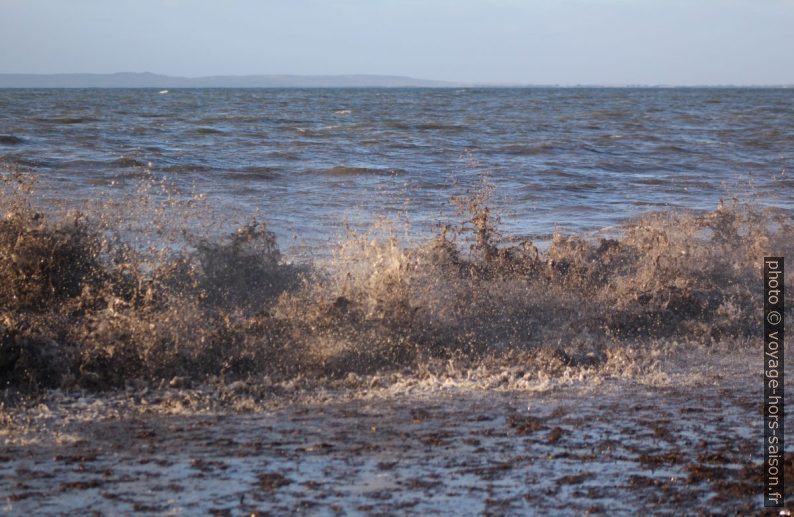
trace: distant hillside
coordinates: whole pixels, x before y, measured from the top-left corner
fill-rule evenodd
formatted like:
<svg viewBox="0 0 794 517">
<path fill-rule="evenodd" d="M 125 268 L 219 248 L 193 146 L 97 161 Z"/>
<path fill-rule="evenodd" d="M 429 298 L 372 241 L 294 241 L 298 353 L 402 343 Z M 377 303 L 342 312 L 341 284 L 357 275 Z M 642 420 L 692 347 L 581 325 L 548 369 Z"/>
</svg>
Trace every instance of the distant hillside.
<svg viewBox="0 0 794 517">
<path fill-rule="evenodd" d="M 0 74 L 0 88 L 210 88 L 214 87 L 225 88 L 307 87 L 453 87 L 457 83 L 417 79 L 399 76 L 359 75 L 315 76 L 280 75 L 220 76 L 200 77 L 196 78 L 176 77 L 146 73 L 116 73 L 112 74 Z"/>
</svg>

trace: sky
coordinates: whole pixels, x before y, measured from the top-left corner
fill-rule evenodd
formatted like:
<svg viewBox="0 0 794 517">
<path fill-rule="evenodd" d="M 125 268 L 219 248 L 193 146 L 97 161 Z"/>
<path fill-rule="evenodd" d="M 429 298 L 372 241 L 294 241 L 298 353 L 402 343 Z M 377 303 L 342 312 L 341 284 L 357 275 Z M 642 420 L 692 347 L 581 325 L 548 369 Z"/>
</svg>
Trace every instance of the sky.
<svg viewBox="0 0 794 517">
<path fill-rule="evenodd" d="M 0 73 L 71 73 L 149 72 L 181 76 L 272 74 L 330 75 L 345 74 L 380 74 L 465 82 L 524 84 L 682 85 L 747 84 L 794 84 L 794 0 L 77 0 L 0 0 Z"/>
</svg>

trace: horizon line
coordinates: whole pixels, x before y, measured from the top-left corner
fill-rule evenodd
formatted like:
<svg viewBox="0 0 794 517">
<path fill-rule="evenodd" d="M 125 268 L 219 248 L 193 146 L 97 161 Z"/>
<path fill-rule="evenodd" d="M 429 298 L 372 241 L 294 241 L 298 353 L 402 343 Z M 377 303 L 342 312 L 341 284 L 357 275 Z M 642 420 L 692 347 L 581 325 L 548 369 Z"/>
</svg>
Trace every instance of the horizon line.
<svg viewBox="0 0 794 517">
<path fill-rule="evenodd" d="M 227 74 L 197 75 L 174 75 L 151 72 L 118 71 L 116 72 L 0 72 L 0 76 L 33 76 L 41 78 L 63 76 L 83 76 L 104 77 L 125 75 L 136 76 L 152 76 L 165 79 L 196 81 L 211 79 L 289 78 L 296 79 L 341 79 L 345 78 L 394 79 L 413 81 L 420 83 L 436 83 L 429 86 L 418 86 L 437 88 L 485 87 L 498 88 L 777 88 L 786 89 L 794 87 L 794 83 L 699 83 L 545 83 L 536 83 L 505 81 L 462 81 L 420 78 L 408 75 L 363 73 L 319 74 L 263 73 Z M 51 89 L 64 88 L 81 88 L 81 86 L 65 86 L 12 87 L 0 85 L 3 89 L 14 88 L 30 89 L 39 88 Z M 127 88 L 136 89 L 157 88 L 157 86 L 98 86 L 95 88 Z M 248 88 L 244 86 L 206 86 L 198 88 Z M 382 86 L 341 86 L 341 88 L 377 88 Z M 340 86 L 310 86 L 310 88 L 340 88 Z M 169 86 L 173 88 L 192 88 L 189 86 Z M 280 86 L 284 88 L 303 88 L 300 86 Z M 251 88 L 275 88 L 273 87 L 247 87 Z M 94 88 L 92 85 L 84 88 Z"/>
</svg>

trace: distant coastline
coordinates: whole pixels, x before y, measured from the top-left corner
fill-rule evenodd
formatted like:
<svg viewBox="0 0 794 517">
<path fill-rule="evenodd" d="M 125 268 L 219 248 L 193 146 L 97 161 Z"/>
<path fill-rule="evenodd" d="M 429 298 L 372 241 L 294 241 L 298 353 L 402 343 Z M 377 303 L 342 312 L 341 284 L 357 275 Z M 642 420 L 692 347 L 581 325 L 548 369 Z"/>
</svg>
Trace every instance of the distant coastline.
<svg viewBox="0 0 794 517">
<path fill-rule="evenodd" d="M 314 76 L 282 75 L 212 76 L 192 78 L 162 75 L 150 73 L 125 73 L 99 74 L 70 73 L 66 74 L 0 74 L 0 88 L 286 88 L 295 87 L 302 88 L 365 87 L 458 87 L 463 83 L 419 79 L 401 76 L 367 75 L 318 75 Z"/>
<path fill-rule="evenodd" d="M 794 88 L 794 85 L 730 85 L 616 84 L 538 84 L 483 82 L 461 82 L 421 79 L 404 76 L 382 75 L 226 75 L 195 77 L 170 76 L 145 72 L 121 72 L 104 74 L 74 73 L 44 74 L 0 73 L 0 89 L 5 88 L 166 88 L 408 88 L 460 88 L 464 87 L 487 88 L 765 88 Z"/>
</svg>

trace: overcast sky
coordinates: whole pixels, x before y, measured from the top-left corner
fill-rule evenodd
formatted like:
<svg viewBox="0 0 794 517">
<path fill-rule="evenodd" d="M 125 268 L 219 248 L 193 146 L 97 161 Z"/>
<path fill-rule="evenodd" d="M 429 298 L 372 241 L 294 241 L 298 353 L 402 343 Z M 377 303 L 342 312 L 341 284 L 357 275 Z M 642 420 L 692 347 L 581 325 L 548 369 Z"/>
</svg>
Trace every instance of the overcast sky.
<svg viewBox="0 0 794 517">
<path fill-rule="evenodd" d="M 0 0 L 0 72 L 32 73 L 141 71 L 186 76 L 237 74 L 387 74 L 456 81 L 545 84 L 794 84 L 794 0 L 111 0 Z"/>
</svg>

